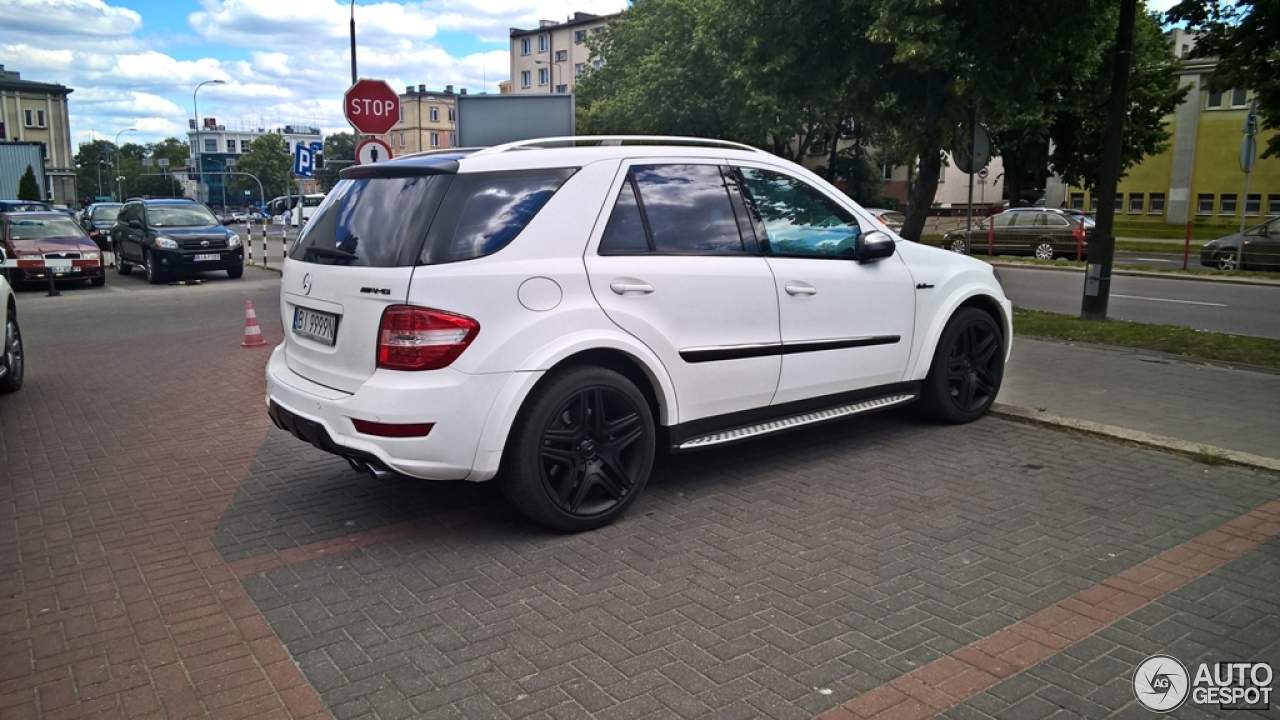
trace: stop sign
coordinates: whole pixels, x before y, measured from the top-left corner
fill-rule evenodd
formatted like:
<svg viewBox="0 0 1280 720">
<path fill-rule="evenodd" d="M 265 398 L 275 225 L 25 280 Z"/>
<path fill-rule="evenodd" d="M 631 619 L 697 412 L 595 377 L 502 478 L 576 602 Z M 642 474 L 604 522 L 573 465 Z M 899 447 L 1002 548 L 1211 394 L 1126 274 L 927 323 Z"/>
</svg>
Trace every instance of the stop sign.
<svg viewBox="0 0 1280 720">
<path fill-rule="evenodd" d="M 363 134 L 378 135 L 387 133 L 400 119 L 400 98 L 384 80 L 361 79 L 349 88 L 344 95 L 344 112 L 347 119 L 356 130 Z"/>
</svg>

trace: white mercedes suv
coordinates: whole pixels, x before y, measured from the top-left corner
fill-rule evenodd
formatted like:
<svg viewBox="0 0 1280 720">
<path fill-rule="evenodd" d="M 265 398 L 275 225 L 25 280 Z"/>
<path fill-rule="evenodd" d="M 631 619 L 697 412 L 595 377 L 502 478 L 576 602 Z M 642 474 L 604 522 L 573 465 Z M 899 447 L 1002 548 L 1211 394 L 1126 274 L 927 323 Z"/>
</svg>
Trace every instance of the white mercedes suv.
<svg viewBox="0 0 1280 720">
<path fill-rule="evenodd" d="M 999 389 L 1011 339 L 1011 306 L 989 264 L 897 238 L 833 186 L 793 163 L 737 143 L 686 138 L 574 137 L 423 154 L 345 170 L 283 263 L 281 303 L 287 336 L 269 360 L 267 403 L 276 426 L 377 476 L 393 471 L 423 479 L 483 481 L 497 477 L 512 504 L 535 521 L 569 532 L 600 527 L 622 514 L 646 485 L 656 452 L 710 447 L 920 400 L 929 414 L 946 422 L 971 422 L 987 411 Z"/>
</svg>

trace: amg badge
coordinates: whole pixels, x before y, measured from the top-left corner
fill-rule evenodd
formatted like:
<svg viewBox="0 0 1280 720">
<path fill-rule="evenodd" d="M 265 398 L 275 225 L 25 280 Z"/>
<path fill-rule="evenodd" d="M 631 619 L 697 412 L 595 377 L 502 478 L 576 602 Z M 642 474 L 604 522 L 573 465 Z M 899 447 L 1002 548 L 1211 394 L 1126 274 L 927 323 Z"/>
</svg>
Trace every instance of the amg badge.
<svg viewBox="0 0 1280 720">
<path fill-rule="evenodd" d="M 359 289 L 361 293 L 388 295 L 392 294 L 390 288 L 383 288 L 363 287 Z"/>
</svg>

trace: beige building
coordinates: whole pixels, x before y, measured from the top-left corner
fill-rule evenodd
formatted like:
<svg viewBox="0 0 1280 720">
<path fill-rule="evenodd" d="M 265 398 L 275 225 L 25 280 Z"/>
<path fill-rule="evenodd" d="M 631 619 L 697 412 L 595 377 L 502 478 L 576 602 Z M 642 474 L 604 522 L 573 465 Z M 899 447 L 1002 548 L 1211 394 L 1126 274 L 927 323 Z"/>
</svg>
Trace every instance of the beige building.
<svg viewBox="0 0 1280 720">
<path fill-rule="evenodd" d="M 447 85 L 442 92 L 428 91 L 425 85 L 419 84 L 416 89 L 410 85 L 400 97 L 401 120 L 386 134 L 379 137 L 391 147 L 395 156 L 429 150 L 456 147 L 456 97 L 453 85 Z M 467 91 L 464 87 L 456 93 L 465 95 Z"/>
<path fill-rule="evenodd" d="M 579 12 L 562 23 L 543 19 L 537 29 L 510 28 L 511 94 L 572 93 L 579 77 L 590 67 L 598 66 L 601 61 L 591 56 L 586 41 L 591 35 L 601 32 L 609 22 L 619 17 L 621 13 L 600 16 Z"/>
<path fill-rule="evenodd" d="M 7 189 L 10 184 L 16 189 L 20 176 L 29 163 L 25 158 L 34 157 L 37 148 L 44 167 L 33 167 L 46 200 L 58 204 L 77 207 L 74 159 L 68 113 L 67 98 L 73 90 L 62 85 L 21 80 L 19 72 L 6 70 L 0 64 L 0 171 L 4 176 L 0 184 Z"/>
</svg>

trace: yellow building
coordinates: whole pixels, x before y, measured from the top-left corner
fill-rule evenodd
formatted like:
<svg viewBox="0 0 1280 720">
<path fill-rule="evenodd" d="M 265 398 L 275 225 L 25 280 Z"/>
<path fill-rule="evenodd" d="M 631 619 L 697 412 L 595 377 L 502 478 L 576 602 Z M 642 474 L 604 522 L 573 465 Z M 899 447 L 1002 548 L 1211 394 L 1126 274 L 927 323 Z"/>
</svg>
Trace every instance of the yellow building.
<svg viewBox="0 0 1280 720">
<path fill-rule="evenodd" d="M 442 92 L 428 91 L 425 85 L 418 85 L 416 89 L 410 85 L 400 97 L 401 118 L 391 131 L 380 137 L 389 145 L 396 156 L 429 150 L 456 147 L 456 97 L 453 85 L 447 85 Z M 466 94 L 466 88 L 458 90 L 458 94 Z"/>
<path fill-rule="evenodd" d="M 1170 37 L 1176 54 L 1184 59 L 1179 76 L 1179 86 L 1192 86 L 1182 104 L 1166 120 L 1172 140 L 1169 149 L 1132 167 L 1118 185 L 1116 201 L 1117 220 L 1144 220 L 1180 225 L 1190 222 L 1238 228 L 1243 211 L 1247 224 L 1254 224 L 1252 219 L 1280 215 L 1280 158 L 1261 159 L 1261 154 L 1275 131 L 1260 132 L 1257 136 L 1257 158 L 1251 172 L 1247 197 L 1240 156 L 1243 133 L 1253 93 L 1242 88 L 1210 93 L 1206 83 L 1216 64 L 1212 59 L 1185 58 L 1194 46 L 1194 35 L 1175 29 Z M 1096 209 L 1096 200 L 1080 188 L 1067 188 L 1067 201 L 1070 207 Z"/>
<path fill-rule="evenodd" d="M 44 199 L 60 205 L 70 206 L 78 204 L 76 191 L 74 153 L 71 143 L 67 98 L 73 90 L 58 84 L 22 80 L 19 72 L 7 70 L 0 63 L 0 175 L 0 187 L 15 198 L 18 184 L 27 166 L 32 166 Z"/>
</svg>

